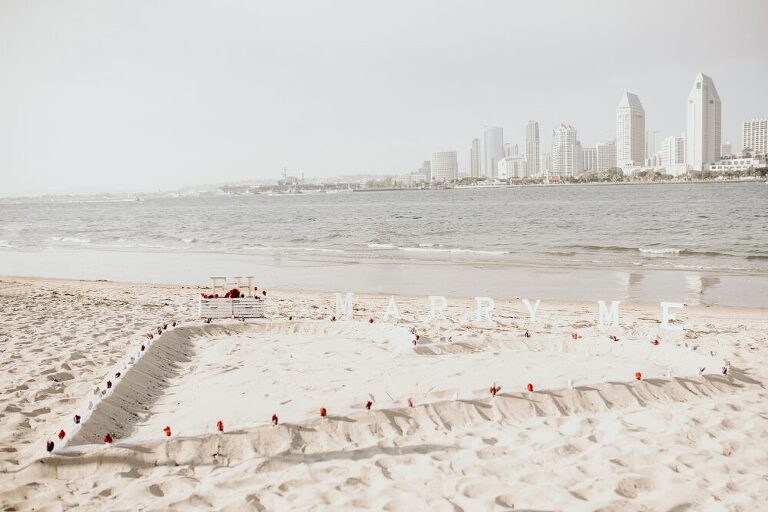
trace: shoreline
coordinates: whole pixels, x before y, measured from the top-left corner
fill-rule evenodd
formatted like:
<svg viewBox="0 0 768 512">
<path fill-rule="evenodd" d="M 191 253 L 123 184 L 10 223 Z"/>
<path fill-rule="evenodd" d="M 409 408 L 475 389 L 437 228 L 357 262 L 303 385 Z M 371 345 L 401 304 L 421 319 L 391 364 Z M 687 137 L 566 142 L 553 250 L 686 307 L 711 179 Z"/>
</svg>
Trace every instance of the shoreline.
<svg viewBox="0 0 768 512">
<path fill-rule="evenodd" d="M 591 186 L 634 185 L 670 185 L 705 184 L 768 183 L 768 177 L 755 177 L 755 179 L 748 179 L 702 180 L 704 179 L 665 181 L 631 181 L 570 183 L 566 182 L 556 183 L 531 183 L 527 184 L 519 183 L 499 184 L 483 186 L 466 186 L 435 188 L 404 187 L 400 188 L 365 188 L 327 192 L 278 193 L 268 192 L 262 192 L 251 194 L 221 194 L 225 196 L 254 195 L 259 196 L 280 197 L 313 196 L 323 193 L 372 192 L 425 191 L 500 188 L 531 187 Z M 54 201 L 64 199 L 81 199 L 110 197 L 119 198 L 131 202 L 141 195 L 141 200 L 152 199 L 161 199 L 165 200 L 182 199 L 197 196 L 175 195 L 181 193 L 176 189 L 160 192 L 123 192 L 88 194 L 51 194 L 35 196 L 0 196 L 0 205 L 6 202 L 32 202 L 45 200 Z M 221 184 L 220 186 L 204 185 L 192 188 L 214 189 L 224 186 L 241 186 L 239 182 Z"/>
<path fill-rule="evenodd" d="M 63 286 L 107 286 L 128 290 L 136 288 L 145 288 L 149 290 L 166 290 L 176 293 L 184 293 L 189 290 L 196 310 L 196 301 L 200 293 L 210 292 L 210 281 L 203 283 L 165 283 L 146 281 L 125 281 L 105 279 L 80 279 L 60 277 L 0 275 L 0 292 L 6 283 L 17 283 L 30 286 L 59 284 Z M 352 291 L 354 295 L 355 319 L 367 319 L 370 314 L 383 313 L 390 298 L 394 296 L 398 306 L 402 300 L 410 305 L 411 310 L 414 304 L 422 303 L 423 314 L 429 311 L 429 296 L 409 293 Z M 332 316 L 335 305 L 335 293 L 342 293 L 337 289 L 320 289 L 268 287 L 268 298 L 278 297 L 282 300 L 286 297 L 312 298 L 327 301 L 328 307 L 327 314 Z M 756 306 L 712 304 L 696 304 L 684 303 L 684 311 L 705 312 L 710 315 L 728 315 L 734 312 L 758 319 L 762 319 L 768 311 L 768 307 Z M 592 321 L 598 317 L 598 300 L 576 300 L 542 299 L 538 311 L 581 308 Z M 653 316 L 647 320 L 657 323 L 661 322 L 661 310 L 658 302 L 627 302 L 621 301 L 620 308 L 631 314 L 642 312 Z M 449 310 L 460 309 L 473 312 L 476 305 L 474 296 L 460 295 L 447 295 Z M 525 319 L 529 315 L 519 297 L 501 297 L 493 299 L 500 305 L 514 305 Z M 235 286 L 231 282 L 227 286 Z"/>
<path fill-rule="evenodd" d="M 17 251 L 0 251 L 0 273 L 12 276 L 157 283 L 162 284 L 194 283 L 206 286 L 211 275 L 243 276 L 254 275 L 260 286 L 276 289 L 412 295 L 439 295 L 464 297 L 487 296 L 495 299 L 520 298 L 567 301 L 619 300 L 630 303 L 682 302 L 689 304 L 716 305 L 768 308 L 768 273 L 733 271 L 578 266 L 557 268 L 545 266 L 473 263 L 458 261 L 403 261 L 379 259 L 361 259 L 263 254 L 188 253 L 62 250 L 33 252 Z"/>
</svg>

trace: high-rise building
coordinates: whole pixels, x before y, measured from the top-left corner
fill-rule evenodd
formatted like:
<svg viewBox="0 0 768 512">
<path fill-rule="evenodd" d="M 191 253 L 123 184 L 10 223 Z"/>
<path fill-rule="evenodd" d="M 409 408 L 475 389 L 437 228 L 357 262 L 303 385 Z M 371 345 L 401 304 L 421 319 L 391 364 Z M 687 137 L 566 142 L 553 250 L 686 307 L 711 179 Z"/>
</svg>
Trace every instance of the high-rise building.
<svg viewBox="0 0 768 512">
<path fill-rule="evenodd" d="M 664 139 L 661 144 L 661 166 L 669 166 L 685 164 L 685 136 L 671 136 Z"/>
<path fill-rule="evenodd" d="M 517 155 L 511 155 L 503 158 L 499 161 L 497 171 L 497 178 L 502 179 L 518 179 L 526 177 L 525 162 L 524 157 Z"/>
<path fill-rule="evenodd" d="M 699 72 L 694 82 L 688 97 L 687 112 L 686 151 L 687 151 L 686 164 L 695 170 L 703 170 L 706 164 L 719 160 L 721 147 L 721 101 L 714 84 L 711 78 Z"/>
<path fill-rule="evenodd" d="M 597 148 L 582 148 L 582 171 L 594 171 L 598 169 L 597 162 Z"/>
<path fill-rule="evenodd" d="M 457 151 L 439 151 L 432 153 L 431 166 L 431 181 L 441 181 L 441 182 L 454 180 L 458 179 L 458 172 Z"/>
<path fill-rule="evenodd" d="M 526 125 L 525 157 L 526 167 L 526 175 L 529 177 L 537 176 L 541 173 L 540 160 L 540 150 L 539 127 L 538 122 L 531 120 Z"/>
<path fill-rule="evenodd" d="M 723 157 L 731 156 L 733 154 L 732 151 L 732 146 L 730 142 L 731 141 L 727 141 L 722 143 L 721 144 L 720 156 Z"/>
<path fill-rule="evenodd" d="M 552 139 L 552 169 L 550 174 L 561 178 L 577 176 L 581 171 L 581 146 L 577 139 L 577 131 L 573 126 L 562 124 L 553 130 Z"/>
<path fill-rule="evenodd" d="M 481 157 L 482 167 L 482 176 L 490 178 L 496 177 L 498 163 L 504 155 L 503 142 L 503 129 L 500 127 L 485 127 L 483 131 L 482 158 Z"/>
<path fill-rule="evenodd" d="M 652 160 L 654 155 L 656 155 L 657 151 L 656 138 L 657 131 L 649 129 L 645 131 L 645 155 L 646 165 L 653 165 L 649 164 L 649 160 Z"/>
<path fill-rule="evenodd" d="M 424 175 L 426 181 L 431 181 L 432 177 L 431 176 L 431 162 L 428 160 L 424 161 L 423 161 L 422 165 L 419 171 L 422 175 Z"/>
<path fill-rule="evenodd" d="M 546 176 L 551 173 L 552 169 L 552 162 L 551 153 L 547 152 L 543 152 L 545 153 L 541 153 L 540 160 L 539 175 Z"/>
<path fill-rule="evenodd" d="M 742 132 L 742 145 L 743 151 L 749 150 L 753 156 L 762 155 L 768 155 L 768 119 L 752 119 L 743 123 Z"/>
<path fill-rule="evenodd" d="M 597 170 L 600 172 L 605 172 L 617 166 L 616 153 L 616 145 L 615 141 L 607 141 L 596 146 Z"/>
<path fill-rule="evenodd" d="M 470 177 L 475 178 L 480 177 L 480 142 L 478 138 L 473 138 L 470 149 Z"/>
<path fill-rule="evenodd" d="M 616 111 L 616 134 L 616 149 L 618 166 L 623 168 L 640 166 L 644 165 L 646 148 L 645 143 L 645 113 L 637 95 L 629 92 L 625 91 L 622 96 Z"/>
</svg>

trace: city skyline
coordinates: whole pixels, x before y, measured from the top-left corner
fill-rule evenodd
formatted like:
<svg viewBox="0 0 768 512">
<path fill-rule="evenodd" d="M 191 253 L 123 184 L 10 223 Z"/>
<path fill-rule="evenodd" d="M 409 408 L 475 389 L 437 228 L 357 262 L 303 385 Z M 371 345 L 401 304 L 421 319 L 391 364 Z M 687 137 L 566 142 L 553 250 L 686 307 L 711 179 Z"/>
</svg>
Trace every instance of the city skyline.
<svg viewBox="0 0 768 512">
<path fill-rule="evenodd" d="M 93 6 L 74 2 L 29 3 L 11 0 L 0 4 L 0 123 L 0 174 L 3 180 L 2 196 L 47 193 L 149 191 L 210 182 L 279 178 L 282 169 L 317 177 L 364 173 L 379 174 L 408 172 L 438 148 L 456 148 L 461 173 L 468 172 L 470 141 L 481 136 L 482 126 L 499 126 L 525 152 L 526 121 L 539 122 L 541 156 L 551 151 L 550 131 L 562 122 L 576 127 L 585 148 L 614 137 L 616 98 L 624 89 L 637 93 L 647 114 L 646 125 L 662 138 L 686 132 L 685 98 L 698 71 L 713 77 L 723 101 L 722 140 L 739 149 L 743 121 L 768 116 L 768 99 L 762 92 L 768 73 L 763 64 L 768 35 L 760 23 L 768 14 L 768 4 L 745 0 L 728 3 L 728 12 L 739 19 L 738 25 L 722 23 L 720 2 L 698 2 L 695 8 L 653 0 L 641 4 L 549 2 L 526 5 L 490 1 L 483 11 L 507 22 L 507 30 L 490 30 L 483 16 L 469 16 L 467 4 L 393 2 L 384 7 L 341 2 L 320 5 L 286 2 L 276 5 L 234 3 L 214 8 L 195 2 L 137 8 L 117 3 Z M 694 26 L 701 37 L 680 37 L 679 27 Z M 424 31 L 436 27 L 449 37 L 424 38 Z M 560 57 L 563 47 L 577 58 L 564 63 Z M 631 11 L 633 24 L 617 24 Z"/>
</svg>

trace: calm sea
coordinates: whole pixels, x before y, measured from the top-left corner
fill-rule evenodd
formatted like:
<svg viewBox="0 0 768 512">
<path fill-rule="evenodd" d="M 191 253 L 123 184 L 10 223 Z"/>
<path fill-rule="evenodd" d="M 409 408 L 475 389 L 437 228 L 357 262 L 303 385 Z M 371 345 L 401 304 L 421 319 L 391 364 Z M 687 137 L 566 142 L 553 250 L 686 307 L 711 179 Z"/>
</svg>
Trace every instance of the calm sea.
<svg viewBox="0 0 768 512">
<path fill-rule="evenodd" d="M 44 200 L 0 203 L 0 251 L 37 251 L 60 250 L 223 253 L 247 254 L 314 255 L 320 258 L 459 261 L 553 266 L 632 267 L 768 271 L 768 185 L 761 182 L 736 184 L 528 187 L 516 188 L 378 192 L 280 196 L 221 196 L 104 202 Z"/>
</svg>

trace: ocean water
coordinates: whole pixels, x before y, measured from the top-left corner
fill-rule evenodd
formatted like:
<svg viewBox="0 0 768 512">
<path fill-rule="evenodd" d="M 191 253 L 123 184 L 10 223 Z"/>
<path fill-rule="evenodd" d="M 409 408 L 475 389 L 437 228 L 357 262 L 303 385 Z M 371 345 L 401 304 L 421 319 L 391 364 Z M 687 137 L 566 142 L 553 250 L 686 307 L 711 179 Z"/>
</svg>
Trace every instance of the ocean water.
<svg viewBox="0 0 768 512">
<path fill-rule="evenodd" d="M 0 203 L 0 250 L 33 252 L 58 251 L 192 252 L 350 260 L 463 262 L 490 265 L 516 264 L 549 267 L 640 268 L 768 272 L 768 185 L 761 183 L 666 185 L 529 187 L 514 188 L 376 192 L 279 196 L 220 196 L 146 199 L 142 201 L 6 200 Z"/>
</svg>

